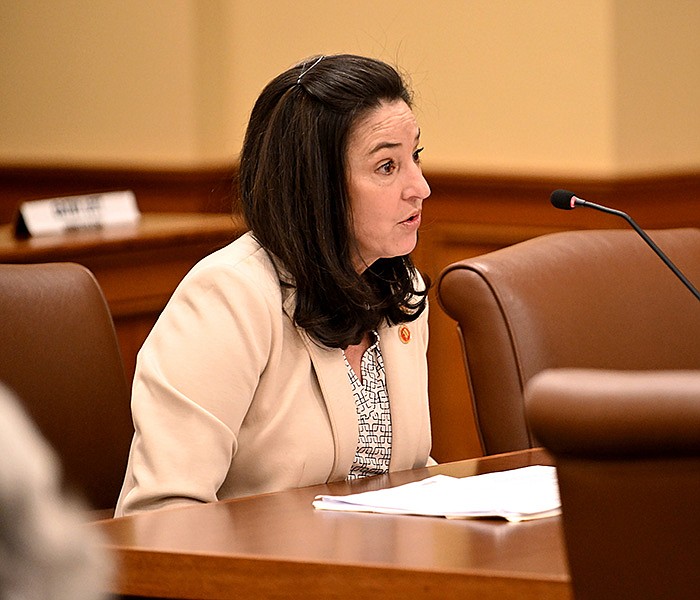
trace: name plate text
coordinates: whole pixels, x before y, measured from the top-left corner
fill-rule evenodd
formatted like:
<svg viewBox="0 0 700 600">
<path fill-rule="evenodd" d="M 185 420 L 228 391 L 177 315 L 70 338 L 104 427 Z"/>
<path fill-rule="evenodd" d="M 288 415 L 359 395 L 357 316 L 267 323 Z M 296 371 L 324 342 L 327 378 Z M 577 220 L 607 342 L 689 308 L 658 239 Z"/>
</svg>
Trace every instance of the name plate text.
<svg viewBox="0 0 700 600">
<path fill-rule="evenodd" d="M 140 216 L 134 193 L 129 190 L 22 202 L 20 206 L 17 224 L 17 235 L 37 236 L 59 234 L 75 230 L 98 229 L 113 226 L 122 226 L 138 223 Z"/>
</svg>

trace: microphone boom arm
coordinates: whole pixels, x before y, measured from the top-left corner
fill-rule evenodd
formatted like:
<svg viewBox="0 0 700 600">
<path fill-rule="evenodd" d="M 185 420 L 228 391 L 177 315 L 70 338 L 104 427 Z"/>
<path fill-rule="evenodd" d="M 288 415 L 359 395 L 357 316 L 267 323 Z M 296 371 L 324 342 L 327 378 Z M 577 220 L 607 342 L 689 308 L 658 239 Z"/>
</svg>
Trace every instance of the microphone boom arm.
<svg viewBox="0 0 700 600">
<path fill-rule="evenodd" d="M 646 233 L 627 213 L 587 201 L 577 197 L 571 199 L 577 205 L 591 208 L 620 217 L 626 220 L 661 259 L 673 272 L 698 300 L 700 300 L 700 293 L 675 265 L 653 241 Z"/>
</svg>

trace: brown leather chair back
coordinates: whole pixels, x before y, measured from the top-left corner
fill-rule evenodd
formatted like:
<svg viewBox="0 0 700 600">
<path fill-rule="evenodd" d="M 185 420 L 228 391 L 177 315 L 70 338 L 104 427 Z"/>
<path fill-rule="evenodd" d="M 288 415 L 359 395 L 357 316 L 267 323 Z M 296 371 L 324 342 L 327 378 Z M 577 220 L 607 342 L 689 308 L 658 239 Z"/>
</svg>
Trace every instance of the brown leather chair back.
<svg viewBox="0 0 700 600">
<path fill-rule="evenodd" d="M 599 231 L 572 231 L 549 234 L 480 256 L 452 264 L 442 271 L 437 284 L 438 299 L 445 312 L 457 322 L 463 346 L 465 363 L 477 426 L 485 453 L 490 454 L 536 446 L 537 442 L 528 430 L 523 411 L 523 388 L 531 377 L 546 368 L 577 367 L 642 370 L 700 368 L 700 303 L 633 230 L 603 230 Z M 650 231 L 650 236 L 697 288 L 700 283 L 700 229 L 677 229 Z"/>
<path fill-rule="evenodd" d="M 114 508 L 123 480 L 131 438 L 133 433 L 130 411 L 130 396 L 111 315 L 97 281 L 86 268 L 70 262 L 26 265 L 0 265 L 0 380 L 16 393 L 42 433 L 61 459 L 67 483 L 94 509 Z"/>
<path fill-rule="evenodd" d="M 555 458 L 562 506 L 563 528 L 575 600 L 640 600 L 666 598 L 677 600 L 697 599 L 700 589 L 700 371 L 643 371 L 547 370 L 530 379 L 526 388 L 526 412 L 533 432 Z"/>
</svg>

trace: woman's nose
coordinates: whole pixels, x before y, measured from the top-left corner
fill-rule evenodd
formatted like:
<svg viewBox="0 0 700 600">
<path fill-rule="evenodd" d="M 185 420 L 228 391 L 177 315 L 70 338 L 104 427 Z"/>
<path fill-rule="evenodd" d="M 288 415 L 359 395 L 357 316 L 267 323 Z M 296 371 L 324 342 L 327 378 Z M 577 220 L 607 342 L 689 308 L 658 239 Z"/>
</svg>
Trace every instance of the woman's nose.
<svg viewBox="0 0 700 600">
<path fill-rule="evenodd" d="M 431 195 L 431 190 L 425 178 L 419 165 L 415 165 L 413 170 L 411 171 L 410 178 L 406 183 L 404 190 L 404 198 L 407 199 L 417 198 L 421 200 L 424 200 Z"/>
</svg>

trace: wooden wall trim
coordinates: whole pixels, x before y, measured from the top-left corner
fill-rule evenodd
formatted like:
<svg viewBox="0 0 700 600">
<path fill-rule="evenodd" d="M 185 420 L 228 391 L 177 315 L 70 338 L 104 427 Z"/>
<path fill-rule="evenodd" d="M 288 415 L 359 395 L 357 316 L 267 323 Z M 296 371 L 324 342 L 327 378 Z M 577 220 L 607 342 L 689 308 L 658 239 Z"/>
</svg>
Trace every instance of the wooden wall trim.
<svg viewBox="0 0 700 600">
<path fill-rule="evenodd" d="M 167 169 L 156 170 L 146 169 L 113 168 L 14 166 L 0 166 L 0 224 L 11 222 L 20 203 L 28 200 L 129 189 L 134 191 L 140 209 L 145 212 L 231 212 L 231 191 L 236 170 L 234 166 L 185 170 Z"/>
<path fill-rule="evenodd" d="M 585 209 L 568 212 L 554 210 L 549 203 L 549 194 L 556 188 L 566 188 L 591 201 L 614 206 L 628 213 L 644 227 L 700 226 L 700 170 L 673 174 L 651 174 L 643 176 L 602 179 L 598 178 L 531 177 L 482 174 L 425 173 L 433 192 L 426 204 L 427 212 L 452 221 L 465 222 L 579 228 L 604 227 L 620 227 L 620 223 L 612 224 L 611 217 L 593 214 Z M 143 212 L 227 212 L 231 210 L 232 187 L 236 169 L 234 165 L 208 168 L 178 169 L 160 169 L 20 166 L 0 165 L 0 223 L 10 223 L 21 201 L 121 189 L 133 189 L 140 207 Z"/>
<path fill-rule="evenodd" d="M 564 211 L 554 209 L 548 200 L 552 191 L 559 188 L 572 190 L 579 196 L 596 203 L 612 206 L 629 214 L 643 227 L 652 228 L 700 226 L 700 171 L 677 174 L 661 174 L 613 179 L 496 176 L 478 175 L 426 175 L 434 193 L 426 202 L 426 210 L 437 215 L 440 220 L 506 225 L 530 225 L 568 229 L 587 228 L 620 228 L 626 225 L 618 219 L 587 209 Z"/>
</svg>

